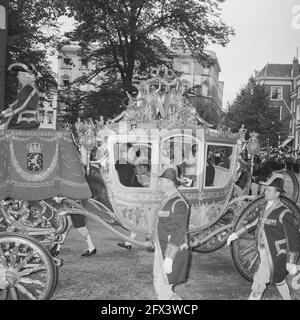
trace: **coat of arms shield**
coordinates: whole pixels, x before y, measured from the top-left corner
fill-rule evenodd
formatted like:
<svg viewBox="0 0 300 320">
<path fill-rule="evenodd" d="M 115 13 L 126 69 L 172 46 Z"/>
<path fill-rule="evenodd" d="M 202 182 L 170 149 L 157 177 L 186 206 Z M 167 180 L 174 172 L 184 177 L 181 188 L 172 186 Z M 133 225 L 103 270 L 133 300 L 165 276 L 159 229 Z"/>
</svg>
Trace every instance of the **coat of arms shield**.
<svg viewBox="0 0 300 320">
<path fill-rule="evenodd" d="M 27 156 L 27 170 L 33 172 L 37 172 L 42 170 L 43 168 L 43 154 L 41 153 L 42 149 L 42 145 L 38 143 L 32 143 L 27 145 L 27 148 L 29 152 Z"/>
</svg>

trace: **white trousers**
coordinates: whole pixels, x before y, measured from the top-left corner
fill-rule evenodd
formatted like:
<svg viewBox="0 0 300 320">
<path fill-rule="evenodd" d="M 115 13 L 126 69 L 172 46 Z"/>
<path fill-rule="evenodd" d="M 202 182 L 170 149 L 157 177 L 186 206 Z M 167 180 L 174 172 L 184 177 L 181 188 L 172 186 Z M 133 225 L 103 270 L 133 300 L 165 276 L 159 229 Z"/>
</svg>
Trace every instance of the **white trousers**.
<svg viewBox="0 0 300 320">
<path fill-rule="evenodd" d="M 174 293 L 172 289 L 172 285 L 168 284 L 165 283 L 164 278 L 164 271 L 162 265 L 161 259 L 159 253 L 160 249 L 159 251 L 156 245 L 155 246 L 154 256 L 153 277 L 154 275 L 153 284 L 159 301 L 160 300 L 167 300 L 171 299 Z"/>
</svg>

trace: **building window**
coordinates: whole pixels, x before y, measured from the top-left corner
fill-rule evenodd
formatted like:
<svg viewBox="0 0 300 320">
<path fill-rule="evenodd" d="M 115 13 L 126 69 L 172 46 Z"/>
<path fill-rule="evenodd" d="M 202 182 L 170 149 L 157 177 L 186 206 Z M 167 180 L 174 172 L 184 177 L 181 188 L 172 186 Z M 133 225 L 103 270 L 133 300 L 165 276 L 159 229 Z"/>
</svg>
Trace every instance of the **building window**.
<svg viewBox="0 0 300 320">
<path fill-rule="evenodd" d="M 72 62 L 71 58 L 65 57 L 63 59 L 63 65 L 66 67 L 71 67 L 72 63 Z"/>
<path fill-rule="evenodd" d="M 48 111 L 47 114 L 47 118 L 48 124 L 52 124 L 53 122 L 53 111 Z"/>
<path fill-rule="evenodd" d="M 282 87 L 280 86 L 272 86 L 271 89 L 271 100 L 282 100 Z"/>
<path fill-rule="evenodd" d="M 70 83 L 68 79 L 63 79 L 63 86 L 67 88 L 71 87 L 70 86 Z"/>
<path fill-rule="evenodd" d="M 81 68 L 86 68 L 84 69 L 88 68 L 88 62 L 87 58 L 82 58 L 81 61 Z"/>
<path fill-rule="evenodd" d="M 65 75 L 62 76 L 62 83 L 64 88 L 70 88 L 70 76 L 65 74 Z"/>
<path fill-rule="evenodd" d="M 181 67 L 181 71 L 184 73 L 190 73 L 190 64 L 188 63 L 182 63 Z"/>
<path fill-rule="evenodd" d="M 206 75 L 210 75 L 210 68 L 209 67 L 205 67 L 203 70 L 203 74 Z"/>
<path fill-rule="evenodd" d="M 194 70 L 195 75 L 201 75 L 202 74 L 202 70 L 203 68 L 201 64 L 196 62 L 195 63 L 195 72 Z"/>
<path fill-rule="evenodd" d="M 300 86 L 298 86 L 297 89 L 297 98 L 300 99 Z"/>
<path fill-rule="evenodd" d="M 204 96 L 208 96 L 209 84 L 207 81 L 204 81 L 202 84 L 202 95 Z"/>
<path fill-rule="evenodd" d="M 45 113 L 46 112 L 42 109 L 40 110 L 39 111 L 39 116 L 38 114 L 39 118 L 39 121 L 42 123 L 44 123 Z"/>
</svg>

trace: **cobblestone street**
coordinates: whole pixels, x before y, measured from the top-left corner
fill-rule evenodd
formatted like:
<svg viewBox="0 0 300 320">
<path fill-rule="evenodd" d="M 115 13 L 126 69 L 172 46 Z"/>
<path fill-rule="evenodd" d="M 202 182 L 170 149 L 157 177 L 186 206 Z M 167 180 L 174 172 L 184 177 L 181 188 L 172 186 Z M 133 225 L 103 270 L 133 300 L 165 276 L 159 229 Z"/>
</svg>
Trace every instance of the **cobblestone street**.
<svg viewBox="0 0 300 320">
<path fill-rule="evenodd" d="M 72 228 L 59 256 L 65 261 L 63 265 L 59 270 L 59 278 L 57 287 L 52 298 L 54 300 L 70 299 L 89 300 L 117 300 L 152 300 L 156 298 L 152 280 L 153 253 L 148 252 L 142 248 L 135 246 L 129 251 L 120 247 L 116 244 L 123 241 L 100 225 L 89 222 L 89 226 L 95 244 L 97 248 L 97 254 L 90 257 L 81 257 L 81 253 L 86 250 L 85 242 L 76 230 Z M 246 299 L 250 291 L 251 283 L 246 280 L 239 274 L 234 265 L 231 256 L 230 248 L 225 245 L 221 250 L 207 254 L 193 253 L 192 265 L 188 282 L 177 287 L 176 291 L 185 299 L 197 300 L 234 299 Z M 270 286 L 264 295 L 264 299 L 281 299 L 274 286 Z"/>
<path fill-rule="evenodd" d="M 76 230 L 72 229 L 60 255 L 65 264 L 59 269 L 59 278 L 57 287 L 52 299 L 57 300 L 63 299 L 96 300 L 114 299 L 129 300 L 152 300 L 156 298 L 152 282 L 152 274 L 153 254 L 134 245 L 130 251 L 117 246 L 118 238 L 100 226 L 90 226 L 91 232 L 97 248 L 97 255 L 85 258 L 80 256 L 85 249 L 85 243 L 80 237 Z M 177 287 L 176 291 L 185 299 L 198 300 L 207 299 L 211 300 L 218 299 L 247 299 L 251 284 L 243 278 L 234 267 L 229 247 L 225 246 L 221 250 L 208 254 L 193 253 L 192 265 L 188 282 Z M 275 289 L 270 286 L 265 295 L 265 299 L 280 299 Z"/>
</svg>

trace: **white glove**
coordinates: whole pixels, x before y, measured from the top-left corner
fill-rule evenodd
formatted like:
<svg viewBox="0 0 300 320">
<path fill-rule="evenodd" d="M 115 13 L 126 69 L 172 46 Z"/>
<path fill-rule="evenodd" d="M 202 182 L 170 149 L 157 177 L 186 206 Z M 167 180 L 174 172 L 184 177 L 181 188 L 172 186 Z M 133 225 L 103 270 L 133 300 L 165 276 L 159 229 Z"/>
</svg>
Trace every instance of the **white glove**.
<svg viewBox="0 0 300 320">
<path fill-rule="evenodd" d="M 231 233 L 227 239 L 227 245 L 230 246 L 231 242 L 237 239 L 238 237 L 236 233 L 232 233 L 232 235 Z"/>
<path fill-rule="evenodd" d="M 296 275 L 297 273 L 297 265 L 295 264 L 290 263 L 286 263 L 286 268 L 290 275 Z"/>
<path fill-rule="evenodd" d="M 164 260 L 163 265 L 164 271 L 168 274 L 172 273 L 172 268 L 173 260 L 167 257 Z"/>
</svg>

